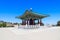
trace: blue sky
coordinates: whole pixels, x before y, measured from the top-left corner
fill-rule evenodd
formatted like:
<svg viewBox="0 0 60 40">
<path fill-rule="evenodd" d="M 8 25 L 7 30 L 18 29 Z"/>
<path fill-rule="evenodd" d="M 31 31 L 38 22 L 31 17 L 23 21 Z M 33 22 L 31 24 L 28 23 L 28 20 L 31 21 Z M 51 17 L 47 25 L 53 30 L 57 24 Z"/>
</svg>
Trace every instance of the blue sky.
<svg viewBox="0 0 60 40">
<path fill-rule="evenodd" d="M 26 9 L 28 9 L 32 8 L 32 10 L 39 13 L 51 15 L 48 17 L 43 19 L 43 22 L 49 24 L 56 24 L 56 22 L 60 20 L 60 0 L 0 0 L 0 20 L 2 20 L 8 22 L 16 22 L 21 23 L 21 20 L 16 18 L 15 17 L 23 14 Z"/>
</svg>

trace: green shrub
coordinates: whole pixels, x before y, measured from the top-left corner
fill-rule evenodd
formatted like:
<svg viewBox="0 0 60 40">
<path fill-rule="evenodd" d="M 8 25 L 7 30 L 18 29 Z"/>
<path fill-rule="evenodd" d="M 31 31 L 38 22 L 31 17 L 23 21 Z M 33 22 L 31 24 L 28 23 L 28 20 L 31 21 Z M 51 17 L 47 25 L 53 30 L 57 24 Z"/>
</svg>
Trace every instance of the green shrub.
<svg viewBox="0 0 60 40">
<path fill-rule="evenodd" d="M 0 23 L 0 27 L 6 27 L 6 23 L 2 23 L 1 25 Z"/>
<path fill-rule="evenodd" d="M 2 24 L 0 24 L 0 27 L 2 27 Z"/>
<path fill-rule="evenodd" d="M 3 23 L 2 26 L 5 27 L 6 27 L 6 23 Z"/>
</svg>

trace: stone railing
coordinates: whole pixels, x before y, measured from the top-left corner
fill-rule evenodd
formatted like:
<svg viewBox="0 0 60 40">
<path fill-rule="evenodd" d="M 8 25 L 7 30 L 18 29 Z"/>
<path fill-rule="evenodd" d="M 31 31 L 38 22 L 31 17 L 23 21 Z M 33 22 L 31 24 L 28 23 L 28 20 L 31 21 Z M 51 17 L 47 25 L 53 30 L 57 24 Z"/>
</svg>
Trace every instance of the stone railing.
<svg viewBox="0 0 60 40">
<path fill-rule="evenodd" d="M 18 28 L 29 29 L 35 29 L 40 27 L 40 25 L 19 25 Z"/>
<path fill-rule="evenodd" d="M 36 25 L 16 25 L 13 27 L 20 29 L 33 29 L 44 28 L 56 27 L 60 27 L 60 26 L 55 26 L 47 25 L 41 26 L 38 24 Z"/>
</svg>

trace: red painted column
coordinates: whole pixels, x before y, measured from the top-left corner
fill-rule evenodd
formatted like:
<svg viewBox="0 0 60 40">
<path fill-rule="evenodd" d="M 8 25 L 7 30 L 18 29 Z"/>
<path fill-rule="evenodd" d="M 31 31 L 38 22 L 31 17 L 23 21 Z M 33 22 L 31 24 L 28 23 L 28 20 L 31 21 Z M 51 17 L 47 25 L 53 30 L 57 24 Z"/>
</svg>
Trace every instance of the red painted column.
<svg viewBox="0 0 60 40">
<path fill-rule="evenodd" d="M 29 25 L 30 25 L 30 20 L 26 20 L 26 24 Z"/>
<path fill-rule="evenodd" d="M 34 25 L 34 19 L 32 19 L 32 25 Z"/>
<path fill-rule="evenodd" d="M 41 26 L 45 25 L 42 23 L 42 19 L 40 19 L 40 26 Z"/>
<path fill-rule="evenodd" d="M 39 18 L 38 23 L 41 27 L 43 23 L 42 24 L 42 19 L 40 19 Z"/>
<path fill-rule="evenodd" d="M 38 20 L 38 24 L 41 24 L 39 22 L 39 18 Z"/>
<path fill-rule="evenodd" d="M 22 20 L 22 25 L 26 25 L 26 20 Z"/>
<path fill-rule="evenodd" d="M 22 21 L 22 26 L 23 24 L 23 19 Z"/>
<path fill-rule="evenodd" d="M 40 27 L 42 24 L 42 19 L 40 19 Z"/>
</svg>

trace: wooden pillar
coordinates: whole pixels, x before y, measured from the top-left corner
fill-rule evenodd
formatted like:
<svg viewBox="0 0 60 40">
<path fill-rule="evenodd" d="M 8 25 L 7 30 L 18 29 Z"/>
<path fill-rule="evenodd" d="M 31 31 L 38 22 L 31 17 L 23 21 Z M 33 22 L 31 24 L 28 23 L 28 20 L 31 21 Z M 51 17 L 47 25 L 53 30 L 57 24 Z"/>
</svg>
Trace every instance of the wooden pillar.
<svg viewBox="0 0 60 40">
<path fill-rule="evenodd" d="M 31 25 L 35 25 L 35 21 L 36 20 L 32 19 L 32 23 L 34 24 Z"/>
<path fill-rule="evenodd" d="M 41 24 L 39 22 L 39 18 L 38 20 L 38 24 Z"/>
<path fill-rule="evenodd" d="M 28 26 L 29 24 L 29 19 L 28 21 Z"/>
<path fill-rule="evenodd" d="M 42 24 L 42 19 L 40 19 L 40 24 Z"/>
<path fill-rule="evenodd" d="M 22 20 L 22 25 L 26 25 L 26 20 Z"/>
<path fill-rule="evenodd" d="M 40 19 L 40 26 L 42 26 L 42 19 Z"/>
<path fill-rule="evenodd" d="M 26 24 L 28 25 L 28 20 L 26 20 Z"/>
<path fill-rule="evenodd" d="M 22 26 L 23 24 L 23 19 L 22 21 Z"/>
<path fill-rule="evenodd" d="M 34 25 L 34 19 L 32 19 L 32 25 Z"/>
<path fill-rule="evenodd" d="M 40 26 L 40 20 L 38 18 L 38 23 Z"/>
<path fill-rule="evenodd" d="M 38 19 L 38 23 L 41 27 L 43 25 L 42 20 L 43 19 Z"/>
<path fill-rule="evenodd" d="M 26 26 L 27 24 L 27 19 L 26 21 Z"/>
<path fill-rule="evenodd" d="M 29 25 L 29 20 L 27 20 L 27 25 Z"/>
<path fill-rule="evenodd" d="M 34 19 L 30 19 L 29 22 L 30 25 L 34 25 Z"/>
</svg>

